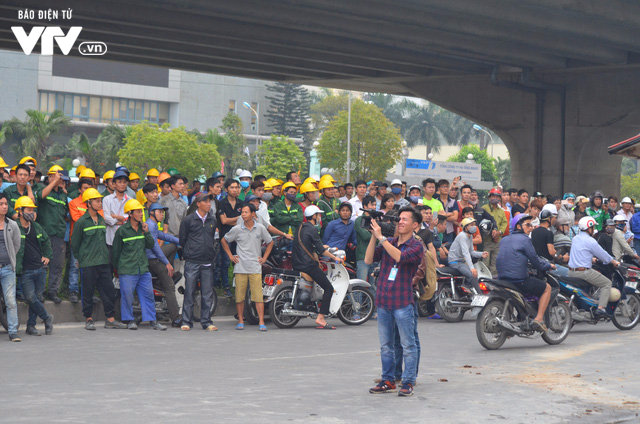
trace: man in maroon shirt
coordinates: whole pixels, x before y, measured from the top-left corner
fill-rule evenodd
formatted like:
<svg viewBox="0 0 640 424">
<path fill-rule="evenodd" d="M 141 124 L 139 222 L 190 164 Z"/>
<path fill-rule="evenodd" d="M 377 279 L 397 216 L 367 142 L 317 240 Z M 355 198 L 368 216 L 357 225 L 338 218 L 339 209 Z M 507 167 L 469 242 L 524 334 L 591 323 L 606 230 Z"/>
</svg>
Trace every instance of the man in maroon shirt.
<svg viewBox="0 0 640 424">
<path fill-rule="evenodd" d="M 376 304 L 378 312 L 378 330 L 381 348 L 382 380 L 378 385 L 370 389 L 370 393 L 384 393 L 397 391 L 394 380 L 395 368 L 395 328 L 399 333 L 403 350 L 404 368 L 399 396 L 411 396 L 415 382 L 418 359 L 418 350 L 415 337 L 414 294 L 412 278 L 421 262 L 424 254 L 424 244 L 413 237 L 414 232 L 419 228 L 423 217 L 410 206 L 399 210 L 398 237 L 389 239 L 383 236 L 380 227 L 374 220 L 371 225 L 372 236 L 365 255 L 365 263 L 370 264 L 376 261 L 381 261 L 376 298 Z M 375 246 L 377 239 L 379 246 Z"/>
</svg>

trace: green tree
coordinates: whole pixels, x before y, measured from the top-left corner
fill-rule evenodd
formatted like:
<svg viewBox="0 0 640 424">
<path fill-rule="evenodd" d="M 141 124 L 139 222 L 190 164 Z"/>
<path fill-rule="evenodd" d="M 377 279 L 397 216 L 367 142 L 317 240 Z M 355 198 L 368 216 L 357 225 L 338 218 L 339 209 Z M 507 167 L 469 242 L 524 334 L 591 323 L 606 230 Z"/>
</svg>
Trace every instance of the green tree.
<svg viewBox="0 0 640 424">
<path fill-rule="evenodd" d="M 256 166 L 249 156 L 245 154 L 245 150 L 247 143 L 244 133 L 244 127 L 242 121 L 238 115 L 230 111 L 223 119 L 220 128 L 224 133 L 224 135 L 220 134 L 215 130 L 208 130 L 204 137 L 206 143 L 215 145 L 222 156 L 224 161 L 224 168 L 227 174 L 231 174 L 232 171 L 238 168 L 253 170 Z"/>
<path fill-rule="evenodd" d="M 196 178 L 203 174 L 207 176 L 220 169 L 220 158 L 215 145 L 202 143 L 198 143 L 196 135 L 188 133 L 184 127 L 172 128 L 167 123 L 160 126 L 145 121 L 133 126 L 125 139 L 124 147 L 118 153 L 120 162 L 130 170 L 143 176 L 149 168 L 167 169 L 173 167 L 179 170 L 181 174 L 190 179 Z"/>
<path fill-rule="evenodd" d="M 352 102 L 351 127 L 351 161 L 353 169 L 351 176 L 352 180 L 361 178 L 367 180 L 374 179 L 381 180 L 385 178 L 387 170 L 395 165 L 402 158 L 402 138 L 398 129 L 392 122 L 387 119 L 378 107 L 358 99 Z M 346 176 L 347 136 L 348 117 L 346 111 L 342 111 L 329 124 L 322 136 L 317 149 L 321 163 L 324 167 L 333 168 L 342 179 Z"/>
<path fill-rule="evenodd" d="M 480 147 L 474 144 L 470 144 L 462 147 L 458 153 L 448 158 L 447 161 L 452 162 L 459 162 L 463 163 L 467 161 L 468 154 L 472 154 L 474 162 L 481 165 L 481 177 L 483 181 L 491 181 L 496 182 L 498 179 L 495 165 L 492 159 L 485 150 L 480 149 Z"/>
<path fill-rule="evenodd" d="M 637 200 L 640 199 L 640 172 L 632 175 L 625 175 L 621 176 L 621 195 L 630 197 Z"/>
<path fill-rule="evenodd" d="M 511 164 L 510 159 L 503 159 L 499 157 L 494 159 L 494 165 L 496 169 L 497 180 L 502 188 L 506 189 L 511 187 Z"/>
<path fill-rule="evenodd" d="M 14 135 L 19 139 L 19 143 L 14 146 L 14 152 L 19 156 L 31 156 L 35 158 L 39 164 L 47 165 L 51 162 L 46 160 L 48 150 L 52 143 L 51 137 L 70 125 L 70 118 L 65 116 L 62 111 L 56 110 L 50 114 L 32 109 L 26 110 L 27 118 L 24 122 L 15 117 L 5 123 Z"/>
<path fill-rule="evenodd" d="M 7 135 L 11 134 L 11 128 L 5 123 L 0 129 L 0 146 L 4 145 L 7 140 Z M 2 151 L 2 149 L 0 149 L 0 156 L 4 155 Z"/>
<path fill-rule="evenodd" d="M 310 133 L 310 118 L 309 118 L 311 102 L 311 97 L 307 89 L 299 85 L 290 83 L 276 82 L 277 83 L 267 85 L 267 90 L 274 94 L 271 96 L 266 96 L 266 99 L 270 101 L 268 110 L 265 116 L 273 130 L 273 134 L 305 139 L 306 142 Z"/>
<path fill-rule="evenodd" d="M 456 140 L 452 137 L 450 128 L 447 121 L 447 115 L 443 113 L 443 109 L 432 103 L 421 105 L 411 101 L 405 100 L 406 115 L 403 127 L 403 133 L 408 146 L 412 147 L 425 144 L 427 157 L 430 152 L 437 153 L 443 140 L 451 144 Z"/>
<path fill-rule="evenodd" d="M 623 157 L 622 161 L 621 170 L 621 175 L 626 176 L 631 175 L 636 173 L 637 171 L 636 161 L 632 159 L 627 157 Z"/>
<path fill-rule="evenodd" d="M 261 174 L 269 176 L 278 176 L 282 177 L 291 170 L 297 172 L 306 170 L 306 160 L 303 154 L 291 138 L 280 136 L 272 135 L 270 139 L 264 141 L 264 143 L 259 147 L 257 156 L 259 165 L 256 170 L 256 174 Z"/>
<path fill-rule="evenodd" d="M 312 105 L 310 109 L 310 114 L 312 126 L 312 133 L 311 138 L 316 139 L 320 136 L 330 122 L 342 111 L 348 111 L 348 92 L 341 92 L 337 94 L 333 92 L 328 92 L 322 99 Z"/>
</svg>

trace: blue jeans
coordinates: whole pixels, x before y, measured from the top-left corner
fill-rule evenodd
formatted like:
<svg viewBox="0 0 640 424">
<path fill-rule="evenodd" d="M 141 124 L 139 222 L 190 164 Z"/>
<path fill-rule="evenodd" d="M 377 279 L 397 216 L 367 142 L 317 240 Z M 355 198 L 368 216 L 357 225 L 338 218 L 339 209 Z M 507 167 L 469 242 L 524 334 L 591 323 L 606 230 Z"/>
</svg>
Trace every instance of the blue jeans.
<svg viewBox="0 0 640 424">
<path fill-rule="evenodd" d="M 395 338 L 395 380 L 401 379 L 402 373 L 403 355 L 403 351 L 401 343 L 399 331 L 397 331 L 397 327 L 396 325 Z M 414 333 L 416 342 L 417 350 L 417 355 L 416 370 L 415 374 L 417 379 L 419 369 L 419 365 L 421 353 L 421 349 L 417 327 L 418 317 L 419 317 L 418 310 L 418 305 L 416 301 L 414 305 L 415 314 L 414 312 L 415 322 Z"/>
<path fill-rule="evenodd" d="M 395 336 L 396 328 L 399 334 L 404 362 L 404 370 L 402 374 L 402 384 L 406 383 L 415 384 L 418 356 L 415 334 L 416 328 L 415 308 L 413 304 L 409 304 L 403 308 L 392 310 L 378 307 L 378 330 L 381 349 L 382 375 L 382 380 L 394 381 L 395 365 Z"/>
<path fill-rule="evenodd" d="M 567 267 L 560 265 L 556 265 L 557 269 L 555 271 L 551 271 L 552 274 L 556 274 L 563 277 L 568 277 L 569 275 L 569 270 Z"/>
<path fill-rule="evenodd" d="M 210 313 L 213 301 L 213 265 L 205 266 L 201 264 L 190 262 L 187 260 L 184 267 L 185 287 L 182 315 L 182 325 L 189 325 L 191 328 L 193 321 L 193 314 L 194 296 L 198 281 L 201 283 L 201 313 L 200 322 L 203 328 L 206 328 L 212 324 Z"/>
<path fill-rule="evenodd" d="M 358 260 L 356 264 L 357 268 L 356 269 L 357 278 L 368 282 L 368 278 L 371 266 L 366 264 L 364 260 Z"/>
<path fill-rule="evenodd" d="M 143 274 L 133 275 L 126 275 L 120 274 L 121 310 L 121 317 L 122 321 L 130 321 L 134 319 L 132 306 L 134 298 L 134 289 L 137 293 L 142 313 L 142 321 L 156 321 L 155 303 L 153 291 L 151 274 L 147 272 Z"/>
<path fill-rule="evenodd" d="M 2 287 L 6 307 L 8 326 L 8 334 L 17 334 L 18 328 L 18 316 L 16 298 L 16 276 L 10 265 L 0 268 L 0 283 Z"/>
<path fill-rule="evenodd" d="M 69 293 L 79 293 L 79 269 L 77 265 L 77 260 L 74 256 L 72 249 L 69 249 L 70 253 L 69 277 Z"/>
<path fill-rule="evenodd" d="M 220 286 L 224 289 L 229 289 L 229 280 L 228 271 L 230 264 L 230 259 L 226 253 L 220 249 L 218 256 L 220 259 L 220 266 L 219 270 L 220 274 L 220 280 L 216 280 L 220 282 L 219 288 Z"/>
<path fill-rule="evenodd" d="M 40 317 L 44 322 L 49 316 L 39 298 L 43 294 L 46 283 L 47 272 L 46 268 L 40 268 L 38 269 L 24 270 L 20 278 L 20 283 L 25 299 L 29 306 L 27 326 L 35 326 L 37 317 Z"/>
</svg>

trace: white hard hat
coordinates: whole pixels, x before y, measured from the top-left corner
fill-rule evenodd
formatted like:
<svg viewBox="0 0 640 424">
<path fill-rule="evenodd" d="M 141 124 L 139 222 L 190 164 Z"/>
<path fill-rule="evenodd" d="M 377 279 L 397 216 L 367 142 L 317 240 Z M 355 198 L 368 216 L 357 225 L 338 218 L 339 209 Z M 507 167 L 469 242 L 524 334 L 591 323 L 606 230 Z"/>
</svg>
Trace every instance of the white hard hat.
<svg viewBox="0 0 640 424">
<path fill-rule="evenodd" d="M 247 178 L 252 178 L 252 176 L 251 172 L 247 170 L 244 170 L 240 173 L 239 178 L 244 178 L 249 177 Z"/>
<path fill-rule="evenodd" d="M 621 201 L 621 203 L 626 203 L 633 204 L 632 200 L 628 197 L 624 197 Z"/>
<path fill-rule="evenodd" d="M 395 179 L 391 181 L 390 186 L 397 185 L 402 185 L 402 181 L 399 179 Z"/>
<path fill-rule="evenodd" d="M 549 203 L 545 205 L 544 206 L 542 210 L 543 211 L 547 210 L 551 212 L 553 216 L 557 216 L 558 214 L 558 212 L 556 206 L 553 204 Z"/>
<path fill-rule="evenodd" d="M 307 218 L 311 217 L 318 213 L 324 213 L 320 208 L 314 205 L 310 205 L 305 209 L 304 214 Z"/>
</svg>

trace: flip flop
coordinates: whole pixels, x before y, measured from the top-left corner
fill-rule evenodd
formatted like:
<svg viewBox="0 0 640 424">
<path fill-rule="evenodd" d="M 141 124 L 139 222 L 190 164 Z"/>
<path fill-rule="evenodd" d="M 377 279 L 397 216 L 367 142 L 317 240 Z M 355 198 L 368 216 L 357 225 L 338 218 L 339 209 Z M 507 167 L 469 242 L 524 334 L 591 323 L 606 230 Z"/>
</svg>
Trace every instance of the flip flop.
<svg viewBox="0 0 640 424">
<path fill-rule="evenodd" d="M 235 330 L 243 330 L 244 328 L 244 324 L 240 323 L 238 324 L 237 324 L 235 328 L 237 329 Z"/>
<path fill-rule="evenodd" d="M 334 330 L 337 328 L 333 326 L 331 326 L 328 324 L 324 325 L 326 326 L 317 326 L 316 329 L 327 330 Z"/>
<path fill-rule="evenodd" d="M 535 327 L 540 331 L 544 333 L 546 333 L 548 330 L 547 326 L 542 322 L 540 321 L 534 320 L 532 324 Z"/>
<path fill-rule="evenodd" d="M 265 332 L 268 331 L 267 327 L 264 325 L 260 325 L 259 327 L 259 331 Z"/>
</svg>

